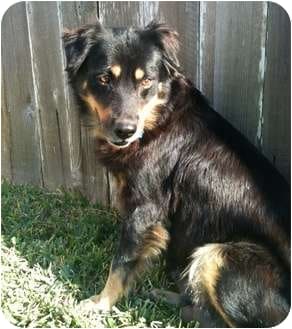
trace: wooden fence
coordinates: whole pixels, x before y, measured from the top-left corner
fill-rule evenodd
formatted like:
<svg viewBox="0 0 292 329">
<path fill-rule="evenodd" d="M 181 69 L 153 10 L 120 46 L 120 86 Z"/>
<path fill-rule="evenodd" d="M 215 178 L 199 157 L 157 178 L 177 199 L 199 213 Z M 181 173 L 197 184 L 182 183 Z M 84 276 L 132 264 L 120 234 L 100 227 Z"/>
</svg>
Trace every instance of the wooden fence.
<svg viewBox="0 0 292 329">
<path fill-rule="evenodd" d="M 106 26 L 144 25 L 154 18 L 165 21 L 180 32 L 181 49 L 180 58 L 186 73 L 207 96 L 214 107 L 257 146 L 289 181 L 290 174 L 290 19 L 284 10 L 276 4 L 263 2 L 26 2 L 14 4 L 7 12 L 2 21 L 2 177 L 16 183 L 30 183 L 52 189 L 60 187 L 79 190 L 89 198 L 107 204 L 113 204 L 115 189 L 108 174 L 96 162 L 93 142 L 86 127 L 82 126 L 64 71 L 64 56 L 60 36 L 64 28 L 75 28 L 86 23 L 93 23 L 99 20 Z"/>
</svg>

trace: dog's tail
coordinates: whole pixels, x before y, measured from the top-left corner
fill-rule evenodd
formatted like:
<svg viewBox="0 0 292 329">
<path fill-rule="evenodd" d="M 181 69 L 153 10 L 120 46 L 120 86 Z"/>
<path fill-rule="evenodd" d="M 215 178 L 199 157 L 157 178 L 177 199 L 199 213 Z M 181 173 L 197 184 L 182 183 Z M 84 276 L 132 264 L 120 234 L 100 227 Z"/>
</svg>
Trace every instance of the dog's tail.
<svg viewBox="0 0 292 329">
<path fill-rule="evenodd" d="M 185 273 L 188 278 L 188 287 L 187 289 L 193 304 L 199 306 L 209 304 L 215 315 L 231 327 L 269 327 L 274 326 L 283 321 L 289 312 L 290 306 L 290 275 L 277 258 L 273 256 L 269 250 L 262 246 L 255 243 L 247 242 L 235 242 L 233 243 L 219 243 L 209 244 L 199 248 L 193 253 L 191 262 Z"/>
</svg>

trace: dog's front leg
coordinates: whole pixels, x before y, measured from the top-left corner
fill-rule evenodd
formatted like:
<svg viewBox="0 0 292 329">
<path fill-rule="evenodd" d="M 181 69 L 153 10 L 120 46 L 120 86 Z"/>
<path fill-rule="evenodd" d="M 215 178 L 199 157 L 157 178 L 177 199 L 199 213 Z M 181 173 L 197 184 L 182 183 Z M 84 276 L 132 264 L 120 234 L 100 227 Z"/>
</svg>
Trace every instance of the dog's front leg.
<svg viewBox="0 0 292 329">
<path fill-rule="evenodd" d="M 166 249 L 168 241 L 168 233 L 162 224 L 158 211 L 155 206 L 151 204 L 136 209 L 124 222 L 122 228 L 122 232 L 118 249 L 116 254 L 112 262 L 110 272 L 105 287 L 99 295 L 91 297 L 90 301 L 94 303 L 94 308 L 100 310 L 107 311 L 126 293 L 137 274 L 142 271 L 147 260 L 152 257 L 159 255 L 161 251 Z"/>
</svg>

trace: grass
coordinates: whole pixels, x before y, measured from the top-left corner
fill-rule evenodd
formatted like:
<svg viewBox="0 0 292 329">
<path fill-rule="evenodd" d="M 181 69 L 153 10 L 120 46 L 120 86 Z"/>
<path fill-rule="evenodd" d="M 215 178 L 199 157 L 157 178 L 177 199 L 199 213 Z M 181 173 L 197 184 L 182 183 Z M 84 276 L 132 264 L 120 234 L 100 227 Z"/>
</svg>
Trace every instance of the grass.
<svg viewBox="0 0 292 329">
<path fill-rule="evenodd" d="M 180 310 L 161 301 L 155 302 L 148 299 L 146 294 L 154 287 L 172 288 L 170 284 L 163 273 L 163 264 L 156 264 L 152 271 L 141 277 L 131 294 L 116 305 L 117 306 L 110 314 L 86 313 L 78 308 L 79 301 L 99 292 L 102 288 L 105 282 L 109 266 L 118 237 L 119 218 L 117 213 L 89 203 L 82 197 L 58 191 L 54 193 L 29 186 L 15 186 L 3 181 L 2 186 L 2 296 L 1 301 L 2 311 L 11 323 L 20 327 L 96 327 L 100 326 L 111 327 L 127 327 L 131 326 L 144 327 L 179 327 L 186 326 L 193 327 L 194 323 L 183 324 L 180 319 Z"/>
</svg>

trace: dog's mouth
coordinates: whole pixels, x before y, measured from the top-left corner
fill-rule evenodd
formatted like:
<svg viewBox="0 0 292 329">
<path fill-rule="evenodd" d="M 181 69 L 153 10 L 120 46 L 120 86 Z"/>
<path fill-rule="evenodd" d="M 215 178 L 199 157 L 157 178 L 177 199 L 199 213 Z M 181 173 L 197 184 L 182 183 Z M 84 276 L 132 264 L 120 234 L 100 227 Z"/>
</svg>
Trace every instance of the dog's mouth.
<svg viewBox="0 0 292 329">
<path fill-rule="evenodd" d="M 130 137 L 131 138 L 125 139 L 119 139 L 117 140 L 112 138 L 108 138 L 106 139 L 109 144 L 117 148 L 125 148 L 129 146 L 132 143 L 142 138 L 143 136 L 143 130 L 138 129 L 135 133 L 135 134 Z"/>
<path fill-rule="evenodd" d="M 129 143 L 125 141 L 122 141 L 118 142 L 113 142 L 114 145 L 120 146 L 124 146 L 128 144 Z"/>
<path fill-rule="evenodd" d="M 125 140 L 119 141 L 112 141 L 108 140 L 108 142 L 114 146 L 122 148 L 120 147 L 126 147 L 131 143 Z"/>
</svg>

